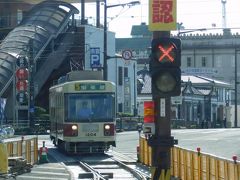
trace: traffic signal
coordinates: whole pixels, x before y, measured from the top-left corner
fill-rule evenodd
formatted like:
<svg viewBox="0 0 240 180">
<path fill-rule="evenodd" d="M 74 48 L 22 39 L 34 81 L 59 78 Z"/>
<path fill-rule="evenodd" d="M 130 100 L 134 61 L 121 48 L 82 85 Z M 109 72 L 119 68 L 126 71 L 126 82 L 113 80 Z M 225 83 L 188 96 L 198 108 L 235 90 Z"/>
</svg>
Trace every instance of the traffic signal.
<svg viewBox="0 0 240 180">
<path fill-rule="evenodd" d="M 150 71 L 152 79 L 152 91 L 153 97 L 164 97 L 179 96 L 181 92 L 181 72 L 180 68 L 181 64 L 181 41 L 180 39 L 164 37 L 164 38 L 153 39 L 151 44 L 152 50 L 150 58 Z"/>
</svg>

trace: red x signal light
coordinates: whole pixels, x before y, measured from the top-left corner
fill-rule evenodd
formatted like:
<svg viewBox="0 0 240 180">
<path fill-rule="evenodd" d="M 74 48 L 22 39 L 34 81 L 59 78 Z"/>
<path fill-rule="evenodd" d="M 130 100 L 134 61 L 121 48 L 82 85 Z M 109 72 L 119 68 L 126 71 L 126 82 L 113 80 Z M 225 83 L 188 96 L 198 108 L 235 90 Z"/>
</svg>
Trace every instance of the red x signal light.
<svg viewBox="0 0 240 180">
<path fill-rule="evenodd" d="M 158 39 L 153 39 L 152 42 L 152 58 L 156 61 L 155 63 L 156 65 L 159 64 L 159 66 L 178 66 L 178 68 L 181 64 L 181 43 L 180 39 L 170 38 L 160 38 Z"/>
<path fill-rule="evenodd" d="M 152 91 L 153 97 L 165 97 L 176 96 L 180 95 L 181 91 L 181 72 L 180 68 L 181 62 L 181 43 L 180 39 L 172 38 L 159 38 L 157 39 L 153 39 L 152 42 L 152 50 L 150 62 L 150 71 L 152 79 Z"/>
<path fill-rule="evenodd" d="M 172 50 L 174 47 L 173 45 L 172 45 L 166 49 L 165 48 L 164 46 L 160 45 L 158 47 L 160 51 L 161 53 L 162 51 L 162 55 L 159 57 L 159 61 L 163 61 L 165 59 L 163 58 L 167 58 L 170 62 L 172 62 L 174 61 L 174 57 L 170 54 Z"/>
</svg>

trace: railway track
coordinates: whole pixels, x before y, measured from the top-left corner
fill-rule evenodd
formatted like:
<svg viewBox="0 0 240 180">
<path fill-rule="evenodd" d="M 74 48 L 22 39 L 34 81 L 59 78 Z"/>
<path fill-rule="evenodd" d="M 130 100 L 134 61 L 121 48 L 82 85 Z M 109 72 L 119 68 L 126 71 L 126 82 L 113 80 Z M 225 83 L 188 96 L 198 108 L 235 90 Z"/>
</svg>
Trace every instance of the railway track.
<svg viewBox="0 0 240 180">
<path fill-rule="evenodd" d="M 142 171 L 140 169 L 136 164 L 137 163 L 130 162 L 132 163 L 127 163 L 123 162 L 116 158 L 108 155 L 106 155 L 104 159 L 104 157 L 100 159 L 90 158 L 85 158 L 79 161 L 73 162 L 68 162 L 64 164 L 74 173 L 75 180 L 76 179 L 91 179 L 98 180 L 117 179 L 140 180 L 146 180 L 150 179 L 150 176 Z"/>
<path fill-rule="evenodd" d="M 49 154 L 55 162 L 63 162 L 73 178 L 71 179 L 120 179 L 118 180 L 129 179 L 127 180 L 139 179 L 143 180 L 146 179 L 150 179 L 150 172 L 149 167 L 144 166 L 136 162 L 135 155 L 127 155 L 123 153 L 117 151 L 111 150 L 108 151 L 103 154 L 92 154 L 72 155 L 66 154 L 62 152 L 55 148 L 49 149 Z"/>
</svg>

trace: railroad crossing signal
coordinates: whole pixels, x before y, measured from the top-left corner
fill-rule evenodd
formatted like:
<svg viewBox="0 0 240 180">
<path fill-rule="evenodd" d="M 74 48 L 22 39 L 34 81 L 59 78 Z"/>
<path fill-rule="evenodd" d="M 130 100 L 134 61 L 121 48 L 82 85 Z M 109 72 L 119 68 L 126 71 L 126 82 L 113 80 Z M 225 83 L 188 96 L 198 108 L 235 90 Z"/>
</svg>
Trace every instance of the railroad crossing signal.
<svg viewBox="0 0 240 180">
<path fill-rule="evenodd" d="M 167 38 L 163 38 L 153 39 L 152 42 L 152 50 L 150 62 L 150 71 L 152 78 L 152 91 L 153 97 L 162 97 L 179 96 L 181 92 L 181 72 L 180 68 L 181 64 L 181 43 L 180 39 L 172 38 Z"/>
</svg>

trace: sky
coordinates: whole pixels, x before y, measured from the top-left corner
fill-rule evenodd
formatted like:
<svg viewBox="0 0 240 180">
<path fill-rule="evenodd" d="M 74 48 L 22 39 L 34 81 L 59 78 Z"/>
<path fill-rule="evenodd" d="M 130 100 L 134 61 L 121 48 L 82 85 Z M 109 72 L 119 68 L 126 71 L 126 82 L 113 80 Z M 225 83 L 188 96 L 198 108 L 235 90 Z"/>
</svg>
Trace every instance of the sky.
<svg viewBox="0 0 240 180">
<path fill-rule="evenodd" d="M 211 29 L 203 33 L 216 33 L 217 31 L 212 30 L 212 28 L 223 28 L 222 1 L 224 0 L 177 0 L 177 22 L 182 24 L 186 29 L 197 29 L 204 28 Z M 148 6 L 149 0 L 139 0 L 141 4 L 135 6 L 129 7 L 118 7 L 108 8 L 107 12 L 108 16 L 108 26 L 109 30 L 115 32 L 117 38 L 131 37 L 131 31 L 132 25 L 139 25 L 142 23 L 148 24 Z M 232 32 L 240 31 L 240 0 L 226 0 L 226 22 L 227 28 L 233 28 Z M 95 3 L 88 3 L 86 6 L 86 16 L 89 20 L 90 23 L 95 23 L 96 15 L 95 11 L 96 7 Z M 127 3 L 133 0 L 107 0 L 107 5 L 113 5 Z M 103 23 L 103 5 L 101 5 L 101 23 Z M 76 6 L 80 8 L 80 4 L 73 4 Z"/>
</svg>

